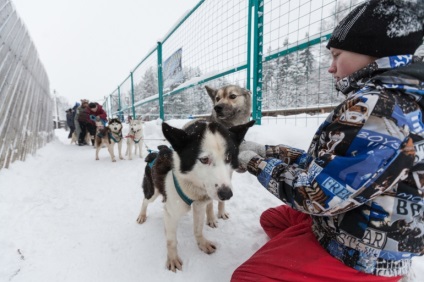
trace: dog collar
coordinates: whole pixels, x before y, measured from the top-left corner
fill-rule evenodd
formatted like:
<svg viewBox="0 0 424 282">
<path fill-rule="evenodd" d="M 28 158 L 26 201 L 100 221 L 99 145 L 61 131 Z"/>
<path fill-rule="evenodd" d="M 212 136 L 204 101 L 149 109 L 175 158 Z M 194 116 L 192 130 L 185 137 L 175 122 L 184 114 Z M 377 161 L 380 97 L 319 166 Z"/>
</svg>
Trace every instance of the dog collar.
<svg viewBox="0 0 424 282">
<path fill-rule="evenodd" d="M 191 206 L 191 205 L 193 202 L 192 198 L 191 200 L 187 195 L 185 195 L 180 186 L 173 172 L 172 173 L 174 182 L 174 186 L 175 186 L 177 192 L 181 198 L 187 205 Z"/>
</svg>

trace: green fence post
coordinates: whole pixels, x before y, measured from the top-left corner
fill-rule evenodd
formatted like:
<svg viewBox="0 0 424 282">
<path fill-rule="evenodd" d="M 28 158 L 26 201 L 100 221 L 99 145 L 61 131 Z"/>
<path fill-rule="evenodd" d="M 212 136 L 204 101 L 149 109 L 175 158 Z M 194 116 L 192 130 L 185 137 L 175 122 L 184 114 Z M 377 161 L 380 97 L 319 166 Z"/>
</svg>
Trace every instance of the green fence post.
<svg viewBox="0 0 424 282">
<path fill-rule="evenodd" d="M 251 85 L 252 65 L 251 61 L 252 47 L 252 14 L 253 0 L 249 0 L 248 11 L 247 35 L 247 67 L 246 88 L 250 90 L 251 90 Z"/>
<path fill-rule="evenodd" d="M 118 106 L 120 112 L 122 109 L 121 102 L 120 87 L 119 85 L 117 89 L 118 93 Z"/>
<path fill-rule="evenodd" d="M 253 96 L 252 107 L 252 119 L 256 120 L 256 124 L 261 125 L 262 110 L 262 70 L 263 48 L 263 0 L 252 0 L 253 4 L 253 17 L 252 17 L 254 21 L 253 26 L 253 47 L 252 45 L 253 53 L 253 83 L 252 92 Z"/>
<path fill-rule="evenodd" d="M 134 102 L 135 104 L 134 93 L 134 89 L 133 76 L 133 72 L 130 73 L 131 81 L 131 90 L 132 106 L 132 111 L 133 119 L 136 119 L 135 109 Z"/>
<path fill-rule="evenodd" d="M 157 55 L 158 75 L 158 89 L 159 101 L 160 117 L 163 121 L 165 120 L 164 117 L 164 109 L 163 102 L 164 104 L 163 97 L 163 82 L 162 63 L 162 44 L 161 42 L 157 42 L 158 47 L 157 48 Z"/>
</svg>

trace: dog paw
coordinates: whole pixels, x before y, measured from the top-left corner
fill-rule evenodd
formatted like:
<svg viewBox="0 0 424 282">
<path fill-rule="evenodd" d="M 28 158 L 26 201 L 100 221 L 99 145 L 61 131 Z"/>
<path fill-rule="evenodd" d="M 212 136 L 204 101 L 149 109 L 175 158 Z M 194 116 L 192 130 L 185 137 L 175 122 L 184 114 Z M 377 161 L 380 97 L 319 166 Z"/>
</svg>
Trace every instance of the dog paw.
<svg viewBox="0 0 424 282">
<path fill-rule="evenodd" d="M 177 269 L 181 271 L 182 271 L 182 264 L 183 264 L 181 259 L 178 256 L 174 258 L 170 258 L 168 257 L 166 265 L 167 265 L 168 270 L 175 272 L 176 272 Z"/>
<path fill-rule="evenodd" d="M 218 221 L 214 218 L 210 218 L 212 219 L 207 219 L 207 220 L 206 224 L 212 228 L 217 228 L 218 226 Z"/>
<path fill-rule="evenodd" d="M 219 218 L 226 220 L 229 219 L 229 214 L 226 212 L 222 212 L 224 213 L 219 213 L 218 215 L 218 219 Z"/>
<path fill-rule="evenodd" d="M 139 215 L 139 217 L 137 219 L 137 223 L 141 224 L 145 222 L 147 218 L 147 216 L 145 215 Z"/>
<path fill-rule="evenodd" d="M 99 160 L 98 156 L 97 158 L 96 156 L 96 160 Z"/>
<path fill-rule="evenodd" d="M 216 246 L 211 242 L 207 240 L 203 240 L 203 242 L 198 243 L 199 248 L 204 252 L 208 254 L 211 254 L 215 252 L 216 250 Z"/>
</svg>

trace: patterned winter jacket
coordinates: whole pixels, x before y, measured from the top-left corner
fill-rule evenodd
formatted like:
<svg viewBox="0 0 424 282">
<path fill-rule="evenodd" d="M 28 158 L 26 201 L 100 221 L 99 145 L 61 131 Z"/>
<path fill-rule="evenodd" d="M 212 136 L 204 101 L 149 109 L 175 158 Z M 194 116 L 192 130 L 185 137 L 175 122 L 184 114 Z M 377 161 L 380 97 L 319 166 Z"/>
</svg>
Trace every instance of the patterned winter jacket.
<svg viewBox="0 0 424 282">
<path fill-rule="evenodd" d="M 333 256 L 352 268 L 365 273 L 384 276 L 406 275 L 411 267 L 411 257 L 422 255 L 424 251 L 424 203 L 423 199 L 424 183 L 424 127 L 423 120 L 424 100 L 424 63 L 421 58 L 409 55 L 382 58 L 337 83 L 339 89 L 347 95 L 347 99 L 335 109 L 318 129 L 307 152 L 283 145 L 266 146 L 266 159 L 256 156 L 248 163 L 248 171 L 256 176 L 262 185 L 287 204 L 300 211 L 311 214 L 313 221 L 312 229 L 321 245 Z"/>
</svg>

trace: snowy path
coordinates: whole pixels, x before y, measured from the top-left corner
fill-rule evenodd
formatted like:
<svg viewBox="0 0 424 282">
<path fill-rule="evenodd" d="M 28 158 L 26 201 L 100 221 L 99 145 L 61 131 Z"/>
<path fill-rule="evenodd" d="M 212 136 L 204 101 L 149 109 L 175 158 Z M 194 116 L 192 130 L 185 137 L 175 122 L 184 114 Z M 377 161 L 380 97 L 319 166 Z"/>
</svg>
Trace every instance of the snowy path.
<svg viewBox="0 0 424 282">
<path fill-rule="evenodd" d="M 57 140 L 39 150 L 35 157 L 29 157 L 27 161 L 14 163 L 11 168 L 0 173 L 0 281 L 129 281 L 229 281 L 232 271 L 268 240 L 258 224 L 258 217 L 266 206 L 276 206 L 279 202 L 266 192 L 258 199 L 258 191 L 243 191 L 244 180 L 238 180 L 242 175 L 235 174 L 234 181 L 237 185 L 234 197 L 226 206 L 232 217 L 227 221 L 219 220 L 219 226 L 216 230 L 205 226 L 205 236 L 218 244 L 217 252 L 211 255 L 205 254 L 198 249 L 193 236 L 191 214 L 183 218 L 179 226 L 178 234 L 180 255 L 183 260 L 183 272 L 173 273 L 165 269 L 166 249 L 162 218 L 162 204 L 160 198 L 148 208 L 148 221 L 140 226 L 136 222 L 142 199 L 141 183 L 145 164 L 144 159 L 125 160 L 112 163 L 105 148 L 100 151 L 100 161 L 94 161 L 95 150 L 90 146 L 81 147 L 69 144 L 65 130 L 56 130 Z M 156 135 L 153 129 L 150 135 L 147 128 L 146 138 L 164 138 Z M 154 144 L 150 142 L 149 147 L 155 148 Z M 244 179 L 254 180 L 244 175 Z"/>
<path fill-rule="evenodd" d="M 193 237 L 191 213 L 181 220 L 178 232 L 178 243 L 179 253 L 184 263 L 182 272 L 172 273 L 165 269 L 166 247 L 162 218 L 162 204 L 159 199 L 148 208 L 148 220 L 142 226 L 136 223 L 143 196 L 141 186 L 145 163 L 143 159 L 125 160 L 112 163 L 105 148 L 101 150 L 99 162 L 94 160 L 95 150 L 90 146 L 81 147 L 69 144 L 65 130 L 56 130 L 56 140 L 39 150 L 35 156 L 31 156 L 24 162 L 15 162 L 10 169 L 0 171 L 0 282 L 12 281 L 51 282 L 61 281 L 84 282 L 140 282 L 188 281 L 199 282 L 224 282 L 229 280 L 234 269 L 251 255 L 268 240 L 259 225 L 259 216 L 267 207 L 278 206 L 280 202 L 262 188 L 252 175 L 234 173 L 234 196 L 226 205 L 231 217 L 228 221 L 220 220 L 217 230 L 205 226 L 204 231 L 206 237 L 217 244 L 218 250 L 210 256 L 199 250 Z M 149 122 L 145 128 L 145 139 L 164 138 L 155 122 Z M 300 130 L 290 130 L 290 136 L 285 136 L 286 143 L 306 147 L 309 138 L 299 144 Z M 424 281 L 424 260 L 421 258 L 415 262 L 416 276 L 412 281 Z M 254 130 L 247 133 L 260 142 L 265 136 Z M 164 141 L 148 141 L 149 147 L 154 148 Z M 274 131 L 276 140 L 284 140 Z"/>
</svg>

